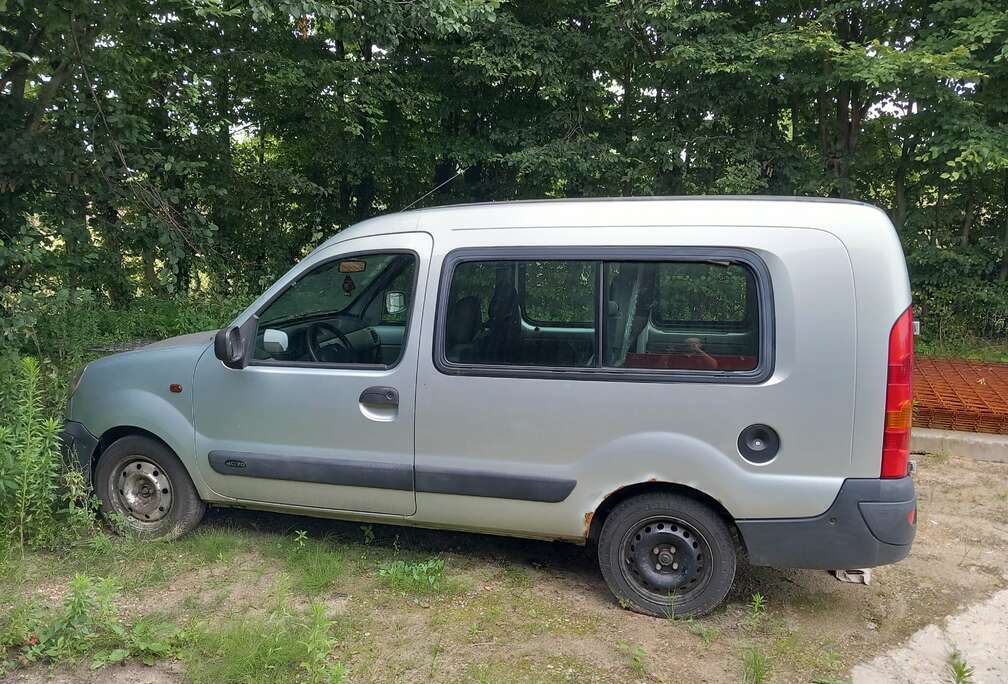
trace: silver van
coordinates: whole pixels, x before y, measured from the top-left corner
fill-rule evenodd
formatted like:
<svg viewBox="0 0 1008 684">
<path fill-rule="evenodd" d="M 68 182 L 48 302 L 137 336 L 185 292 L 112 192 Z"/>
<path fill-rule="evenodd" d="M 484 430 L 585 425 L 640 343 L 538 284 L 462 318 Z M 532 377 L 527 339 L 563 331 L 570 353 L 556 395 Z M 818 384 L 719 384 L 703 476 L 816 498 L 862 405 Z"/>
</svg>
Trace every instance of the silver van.
<svg viewBox="0 0 1008 684">
<path fill-rule="evenodd" d="M 596 544 L 601 573 L 621 604 L 652 615 L 698 615 L 715 608 L 729 592 L 740 557 L 755 565 L 831 569 L 867 568 L 906 557 L 915 533 L 916 501 L 908 460 L 911 411 L 912 323 L 908 277 L 898 237 L 883 211 L 856 202 L 783 198 L 644 199 L 500 202 L 420 210 L 378 217 L 338 233 L 297 264 L 226 328 L 169 340 L 93 362 L 74 381 L 63 441 L 79 458 L 107 515 L 119 515 L 150 537 L 174 537 L 197 526 L 207 504 Z"/>
</svg>

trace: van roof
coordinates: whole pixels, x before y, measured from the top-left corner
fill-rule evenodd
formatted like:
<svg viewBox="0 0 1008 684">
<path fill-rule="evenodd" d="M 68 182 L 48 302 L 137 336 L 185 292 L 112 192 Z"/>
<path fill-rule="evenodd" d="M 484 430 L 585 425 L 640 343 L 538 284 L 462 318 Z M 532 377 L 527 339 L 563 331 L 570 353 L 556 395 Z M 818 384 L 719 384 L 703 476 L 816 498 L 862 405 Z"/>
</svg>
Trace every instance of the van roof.
<svg viewBox="0 0 1008 684">
<path fill-rule="evenodd" d="M 420 230 L 435 234 L 445 231 L 535 227 L 539 228 L 610 225 L 614 227 L 634 225 L 738 225 L 822 228 L 828 226 L 833 229 L 844 224 L 877 224 L 881 210 L 872 205 L 848 199 L 786 196 L 648 196 L 642 197 L 569 198 L 480 202 L 414 209 L 383 215 L 360 222 L 332 236 L 321 247 L 356 237 Z M 865 221 L 867 212 L 874 215 L 870 221 Z"/>
</svg>

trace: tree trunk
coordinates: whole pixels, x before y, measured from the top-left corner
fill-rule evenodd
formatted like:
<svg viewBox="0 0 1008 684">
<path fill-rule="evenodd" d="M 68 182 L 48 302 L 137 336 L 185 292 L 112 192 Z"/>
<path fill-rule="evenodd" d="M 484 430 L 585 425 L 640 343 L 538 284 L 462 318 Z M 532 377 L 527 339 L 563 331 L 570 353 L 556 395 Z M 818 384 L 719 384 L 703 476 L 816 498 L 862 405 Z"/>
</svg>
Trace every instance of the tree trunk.
<svg viewBox="0 0 1008 684">
<path fill-rule="evenodd" d="M 119 217 L 118 212 L 114 204 L 110 202 L 102 202 L 99 217 L 102 223 L 102 234 L 106 257 L 111 274 L 107 287 L 109 298 L 113 306 L 122 308 L 128 303 L 132 296 L 130 279 L 124 267 L 124 256 L 119 234 Z"/>
<path fill-rule="evenodd" d="M 160 284 L 156 270 L 155 257 L 152 248 L 145 248 L 142 253 L 144 269 L 144 277 L 145 283 L 151 296 L 158 296 L 160 293 Z"/>
<path fill-rule="evenodd" d="M 968 247 L 971 229 L 973 225 L 977 211 L 979 206 L 974 194 L 971 191 L 968 197 L 966 211 L 963 220 L 960 233 L 961 237 L 960 242 L 960 246 L 964 248 Z"/>
<path fill-rule="evenodd" d="M 1008 281 L 1008 172 L 1006 172 L 1004 178 L 1004 190 L 1003 194 L 1005 202 L 1002 205 L 1006 207 L 1004 213 L 1004 233 L 1002 247 L 1002 263 L 998 278 L 1000 282 L 1004 282 Z"/>
<path fill-rule="evenodd" d="M 898 232 L 902 232 L 906 223 L 907 209 L 906 184 L 911 160 L 915 152 L 917 144 L 908 137 L 903 142 L 901 146 L 901 155 L 895 172 L 894 183 L 894 196 L 893 221 Z"/>
</svg>

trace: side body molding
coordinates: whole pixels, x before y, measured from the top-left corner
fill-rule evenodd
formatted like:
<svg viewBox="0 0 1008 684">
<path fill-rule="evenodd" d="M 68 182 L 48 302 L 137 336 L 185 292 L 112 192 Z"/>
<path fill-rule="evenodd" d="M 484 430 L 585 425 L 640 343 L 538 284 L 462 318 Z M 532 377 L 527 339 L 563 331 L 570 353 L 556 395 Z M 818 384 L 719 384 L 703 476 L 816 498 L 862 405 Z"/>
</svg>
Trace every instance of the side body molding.
<svg viewBox="0 0 1008 684">
<path fill-rule="evenodd" d="M 323 458 L 302 457 L 220 450 L 209 452 L 209 462 L 214 471 L 222 475 L 411 491 L 414 486 L 413 469 L 406 465 L 374 463 Z M 558 503 L 566 499 L 578 483 L 572 479 L 503 474 L 492 472 L 435 467 L 419 468 L 415 474 L 415 488 L 420 492 L 506 499 L 551 503 Z"/>
</svg>

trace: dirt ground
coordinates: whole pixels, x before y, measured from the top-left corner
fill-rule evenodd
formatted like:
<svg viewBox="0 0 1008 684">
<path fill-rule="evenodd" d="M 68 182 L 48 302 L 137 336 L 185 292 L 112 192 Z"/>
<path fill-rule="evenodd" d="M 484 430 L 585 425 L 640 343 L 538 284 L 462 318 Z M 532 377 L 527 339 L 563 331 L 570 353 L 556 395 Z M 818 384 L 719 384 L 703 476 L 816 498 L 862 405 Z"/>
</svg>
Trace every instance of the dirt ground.
<svg viewBox="0 0 1008 684">
<path fill-rule="evenodd" d="M 740 567 L 728 604 L 703 620 L 664 620 L 640 616 L 617 607 L 591 557 L 576 546 L 475 535 L 375 526 L 374 553 L 409 553 L 443 558 L 461 588 L 457 592 L 421 598 L 400 595 L 376 584 L 372 573 L 347 573 L 320 596 L 332 613 L 345 616 L 353 627 L 338 645 L 350 681 L 559 681 L 738 682 L 753 648 L 765 657 L 768 682 L 847 681 L 851 668 L 901 643 L 920 629 L 1008 586 L 1008 464 L 980 462 L 949 456 L 923 456 L 916 478 L 919 501 L 918 532 L 912 553 L 903 563 L 875 569 L 870 587 L 839 582 L 824 572 Z M 210 621 L 233 619 L 266 606 L 273 587 L 285 577 L 276 559 L 258 552 L 253 544 L 228 560 L 197 567 L 148 590 L 164 600 L 159 605 L 194 611 Z M 134 664 L 103 669 L 34 667 L 7 675 L 11 682 L 188 682 L 183 663 L 168 661 L 150 667 Z M 302 529 L 312 537 L 360 538 L 360 525 L 251 512 L 213 511 L 205 525 L 245 531 L 260 540 Z M 764 597 L 765 611 L 754 613 L 750 600 L 756 592 Z M 140 612 L 145 603 L 122 600 L 126 613 Z M 47 584 L 39 590 L 57 599 L 60 587 Z"/>
</svg>

